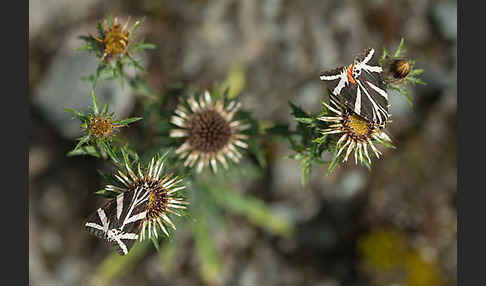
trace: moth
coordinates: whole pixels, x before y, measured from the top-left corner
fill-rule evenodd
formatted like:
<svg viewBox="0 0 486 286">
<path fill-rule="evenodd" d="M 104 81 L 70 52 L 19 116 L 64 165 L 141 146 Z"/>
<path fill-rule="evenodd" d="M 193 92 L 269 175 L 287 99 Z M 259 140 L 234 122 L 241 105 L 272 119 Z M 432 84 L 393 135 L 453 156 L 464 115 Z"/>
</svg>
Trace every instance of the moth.
<svg viewBox="0 0 486 286">
<path fill-rule="evenodd" d="M 334 95 L 340 99 L 344 104 L 358 115 L 364 118 L 368 121 L 381 125 L 385 123 L 389 117 L 388 108 L 388 97 L 382 69 L 378 64 L 378 60 L 374 56 L 375 52 L 373 48 L 369 48 L 364 50 L 361 54 L 355 57 L 353 64 L 328 71 L 321 72 L 320 79 L 326 82 Z"/>
<path fill-rule="evenodd" d="M 147 208 L 150 192 L 142 187 L 138 187 L 134 189 L 119 194 L 113 199 L 100 208 L 94 213 L 89 218 L 85 225 L 86 229 L 97 237 L 104 240 L 109 246 L 117 251 L 121 255 L 126 255 L 129 251 L 133 244 L 139 237 L 141 224 L 147 215 Z"/>
</svg>

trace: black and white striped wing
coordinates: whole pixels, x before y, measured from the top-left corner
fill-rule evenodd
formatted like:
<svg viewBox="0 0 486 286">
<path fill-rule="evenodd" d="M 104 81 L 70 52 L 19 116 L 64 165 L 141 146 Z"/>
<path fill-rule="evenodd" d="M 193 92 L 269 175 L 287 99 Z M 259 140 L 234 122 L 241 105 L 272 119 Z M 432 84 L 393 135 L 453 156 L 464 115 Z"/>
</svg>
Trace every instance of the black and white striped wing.
<svg viewBox="0 0 486 286">
<path fill-rule="evenodd" d="M 146 211 L 149 193 L 141 187 L 136 189 L 124 192 L 119 194 L 104 206 L 91 215 L 85 225 L 86 229 L 91 233 L 103 240 L 112 248 L 116 250 L 121 255 L 126 255 L 132 246 L 134 242 L 138 239 L 140 230 L 140 225 L 146 217 Z"/>
<path fill-rule="evenodd" d="M 350 84 L 344 87 L 341 93 L 340 99 L 343 104 L 355 113 L 369 121 L 379 124 L 383 124 L 389 118 L 388 109 L 388 102 L 384 96 L 386 94 L 379 86 L 374 84 L 375 81 L 366 74 L 362 74 L 359 79 L 356 80 L 356 84 Z"/>
<path fill-rule="evenodd" d="M 383 71 L 374 55 L 374 49 L 369 48 L 355 58 L 353 66 L 346 67 L 342 67 L 329 71 L 321 72 L 320 79 L 326 82 L 333 95 L 339 98 L 344 105 L 357 114 L 369 121 L 374 123 L 383 124 L 389 118 L 388 107 L 388 97 L 383 76 Z"/>
<path fill-rule="evenodd" d="M 346 105 L 354 110 L 354 112 L 368 120 L 375 123 L 382 124 L 389 118 L 388 107 L 388 95 L 386 89 L 386 84 L 383 75 L 383 69 L 379 66 L 377 57 L 374 56 L 375 51 L 371 48 L 367 49 L 355 59 L 355 64 L 360 71 L 360 75 L 356 77 L 357 89 L 352 97 L 349 93 L 343 94 L 343 97 L 348 97 L 349 99 Z"/>
<path fill-rule="evenodd" d="M 344 88 L 349 85 L 346 71 L 346 67 L 341 67 L 331 70 L 332 71 L 327 71 L 321 72 L 320 77 L 321 80 L 325 81 L 329 89 L 331 90 L 332 94 L 339 97 L 343 89 Z"/>
</svg>

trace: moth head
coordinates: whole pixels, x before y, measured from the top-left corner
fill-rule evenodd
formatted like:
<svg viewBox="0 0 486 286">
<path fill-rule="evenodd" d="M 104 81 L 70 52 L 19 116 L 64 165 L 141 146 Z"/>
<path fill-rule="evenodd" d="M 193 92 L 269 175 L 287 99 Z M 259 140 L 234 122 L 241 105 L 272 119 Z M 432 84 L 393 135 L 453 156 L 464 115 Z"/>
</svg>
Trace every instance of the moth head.
<svg viewBox="0 0 486 286">
<path fill-rule="evenodd" d="M 361 65 L 359 61 L 357 60 L 355 60 L 353 64 L 352 73 L 353 78 L 356 78 L 360 76 L 361 72 Z"/>
</svg>

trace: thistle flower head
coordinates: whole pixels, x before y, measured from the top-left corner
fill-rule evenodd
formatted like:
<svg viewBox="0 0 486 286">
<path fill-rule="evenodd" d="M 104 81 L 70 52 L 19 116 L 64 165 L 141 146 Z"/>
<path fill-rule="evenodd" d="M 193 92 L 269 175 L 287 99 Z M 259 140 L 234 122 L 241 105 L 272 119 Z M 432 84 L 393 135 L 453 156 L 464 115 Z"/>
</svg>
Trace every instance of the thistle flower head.
<svg viewBox="0 0 486 286">
<path fill-rule="evenodd" d="M 384 125 L 379 125 L 367 121 L 363 118 L 357 115 L 338 102 L 335 98 L 331 97 L 330 100 L 331 106 L 324 102 L 322 103 L 336 115 L 332 116 L 322 116 L 317 119 L 329 123 L 326 129 L 321 130 L 322 135 L 337 134 L 339 137 L 336 146 L 338 150 L 336 156 L 338 158 L 341 154 L 345 154 L 343 162 L 347 161 L 350 155 L 353 151 L 356 165 L 359 159 L 361 164 L 367 163 L 371 165 L 371 159 L 368 152 L 368 145 L 378 159 L 382 153 L 375 147 L 373 140 L 386 146 L 390 146 L 391 140 L 387 134 L 383 131 Z"/>
<path fill-rule="evenodd" d="M 125 164 L 126 173 L 120 171 L 114 176 L 122 186 L 107 185 L 105 189 L 108 191 L 120 193 L 125 192 L 131 192 L 137 190 L 141 193 L 140 197 L 145 197 L 145 215 L 140 225 L 139 234 L 138 238 L 142 240 L 153 237 L 157 238 L 160 231 L 169 236 L 167 225 L 176 230 L 175 225 L 169 217 L 169 214 L 180 216 L 176 209 L 185 209 L 187 204 L 182 197 L 179 197 L 177 193 L 185 188 L 182 179 L 172 174 L 163 171 L 164 163 L 164 156 L 158 159 L 153 158 L 145 171 L 142 171 L 140 164 L 138 164 L 136 172 L 132 170 L 128 163 Z"/>
<path fill-rule="evenodd" d="M 414 65 L 414 62 L 407 58 L 403 57 L 393 57 L 387 56 L 383 63 L 384 75 L 385 81 L 389 83 L 401 83 L 407 80 L 407 78 L 412 70 Z"/>
<path fill-rule="evenodd" d="M 114 123 L 111 117 L 107 116 L 94 116 L 90 118 L 88 127 L 89 131 L 95 138 L 100 139 L 107 138 L 111 136 L 113 132 L 114 132 L 119 128 L 125 126 L 123 125 L 118 123 Z"/>
<path fill-rule="evenodd" d="M 416 76 L 420 75 L 425 70 L 421 69 L 415 69 L 415 61 L 407 57 L 402 55 L 403 53 L 404 39 L 402 38 L 399 45 L 394 53 L 390 54 L 385 48 L 381 58 L 379 61 L 381 67 L 382 66 L 384 73 L 384 79 L 387 84 L 389 88 L 396 90 L 407 97 L 411 103 L 411 100 L 408 95 L 408 92 L 402 87 L 409 83 L 426 85 L 423 81 Z"/>
<path fill-rule="evenodd" d="M 103 55 L 100 60 L 117 58 L 119 56 L 127 53 L 127 47 L 129 43 L 129 39 L 131 31 L 140 23 L 137 20 L 132 27 L 133 28 L 128 29 L 130 19 L 122 26 L 118 23 L 118 19 L 119 18 L 115 17 L 113 22 L 110 26 L 108 22 L 105 18 L 103 29 L 100 33 L 100 37 L 94 37 L 94 39 L 103 45 L 104 49 Z"/>
<path fill-rule="evenodd" d="M 390 67 L 390 71 L 395 79 L 404 79 L 410 73 L 412 66 L 410 61 L 406 59 L 396 59 L 391 63 Z"/>
<path fill-rule="evenodd" d="M 85 114 L 84 112 L 66 108 L 65 110 L 73 114 L 75 118 L 79 119 L 81 122 L 80 126 L 84 134 L 79 140 L 78 143 L 72 152 L 76 151 L 85 144 L 96 143 L 94 144 L 110 142 L 119 129 L 139 120 L 143 118 L 138 117 L 123 119 L 114 119 L 114 113 L 109 111 L 109 107 L 106 103 L 100 110 L 96 97 L 93 90 L 92 93 L 92 112 Z"/>
<path fill-rule="evenodd" d="M 170 122 L 180 128 L 171 129 L 170 136 L 176 138 L 180 137 L 185 139 L 184 143 L 175 151 L 181 158 L 185 159 L 184 165 L 192 167 L 197 164 L 197 173 L 210 164 L 213 170 L 217 172 L 218 161 L 224 168 L 228 168 L 226 157 L 237 163 L 242 156 L 240 152 L 236 147 L 245 148 L 249 146 L 243 141 L 249 137 L 240 133 L 249 127 L 240 121 L 233 119 L 240 108 L 241 104 L 233 100 L 227 104 L 221 99 L 213 100 L 208 90 L 197 99 L 193 97 L 189 97 L 186 102 L 179 104 Z"/>
</svg>

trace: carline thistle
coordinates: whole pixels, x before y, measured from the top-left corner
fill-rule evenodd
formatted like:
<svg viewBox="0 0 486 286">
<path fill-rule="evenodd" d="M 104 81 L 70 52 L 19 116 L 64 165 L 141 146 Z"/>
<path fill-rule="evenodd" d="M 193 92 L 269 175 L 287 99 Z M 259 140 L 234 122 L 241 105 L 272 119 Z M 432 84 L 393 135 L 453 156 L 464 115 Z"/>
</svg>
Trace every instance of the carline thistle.
<svg viewBox="0 0 486 286">
<path fill-rule="evenodd" d="M 121 255 L 126 255 L 135 241 L 159 237 L 157 232 L 161 231 L 168 236 L 167 225 L 176 230 L 175 226 L 168 214 L 180 216 L 176 209 L 185 209 L 187 204 L 177 193 L 185 188 L 182 179 L 170 173 L 163 172 L 164 162 L 164 157 L 157 159 L 153 158 L 144 173 L 139 163 L 136 174 L 126 162 L 125 165 L 126 173 L 119 170 L 114 176 L 121 186 L 107 185 L 105 191 L 117 193 L 116 197 L 92 214 L 85 224 L 87 230 L 99 238 L 104 240 Z"/>
</svg>

